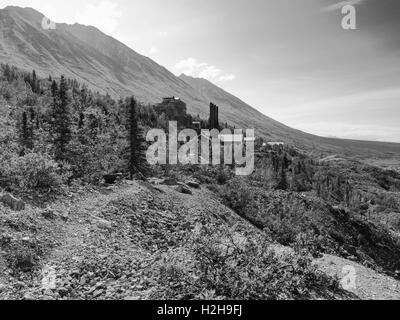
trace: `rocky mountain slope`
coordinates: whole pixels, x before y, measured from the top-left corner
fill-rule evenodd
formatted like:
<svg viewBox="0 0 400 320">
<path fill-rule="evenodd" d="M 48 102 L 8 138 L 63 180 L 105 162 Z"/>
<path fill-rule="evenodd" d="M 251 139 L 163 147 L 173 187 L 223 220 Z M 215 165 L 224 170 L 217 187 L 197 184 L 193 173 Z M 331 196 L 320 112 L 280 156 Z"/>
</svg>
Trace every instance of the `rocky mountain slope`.
<svg viewBox="0 0 400 320">
<path fill-rule="evenodd" d="M 236 245 L 247 242 L 261 234 L 259 230 L 245 221 L 219 202 L 212 193 L 204 188 L 192 190 L 192 196 L 177 192 L 173 186 L 158 185 L 157 180 L 154 187 L 135 181 L 116 186 L 94 190 L 76 190 L 67 198 L 63 198 L 49 205 L 47 209 L 28 206 L 25 211 L 14 214 L 0 204 L 1 234 L 0 242 L 3 252 L 0 259 L 0 299 L 129 299 L 138 300 L 154 298 L 163 299 L 189 298 L 198 289 L 187 277 L 196 261 L 194 255 L 193 238 L 206 223 L 208 227 L 214 226 L 218 231 L 226 228 Z M 356 287 L 345 293 L 334 289 L 318 292 L 310 281 L 310 289 L 313 298 L 337 298 L 342 299 L 355 298 L 370 299 L 375 298 L 396 299 L 400 297 L 398 281 L 352 262 L 328 255 L 314 262 L 320 269 L 333 276 L 343 277 L 343 266 L 353 266 L 359 274 Z M 270 249 L 278 256 L 277 261 L 295 262 L 292 250 L 278 245 L 271 245 Z M 215 299 L 217 292 L 202 287 L 197 298 Z M 23 263 L 17 267 L 26 269 L 22 274 L 9 266 Z M 22 253 L 22 248 L 31 249 Z M 279 293 L 283 299 L 285 292 Z"/>
<path fill-rule="evenodd" d="M 0 299 L 98 299 L 103 300 L 126 299 L 138 300 L 155 299 L 216 299 L 224 291 L 223 287 L 212 290 L 212 284 L 203 283 L 198 289 L 195 280 L 199 276 L 189 275 L 200 271 L 196 256 L 196 245 L 211 235 L 199 234 L 202 227 L 215 228 L 214 232 L 228 231 L 226 245 L 232 240 L 238 247 L 257 238 L 263 233 L 223 205 L 214 194 L 202 186 L 191 190 L 192 195 L 182 194 L 173 186 L 160 185 L 156 178 L 153 186 L 136 181 L 123 183 L 112 187 L 89 190 L 75 190 L 67 197 L 61 198 L 44 209 L 28 205 L 24 211 L 15 213 L 0 205 L 0 244 L 2 252 L 0 256 Z M 308 298 L 353 299 L 400 299 L 400 287 L 398 281 L 354 262 L 328 255 L 313 262 L 322 271 L 312 271 L 323 277 L 323 273 L 341 279 L 346 276 L 345 267 L 353 266 L 357 276 L 355 285 L 348 288 L 348 292 L 335 289 L 327 284 L 320 292 L 314 280 L 307 282 Z M 287 264 L 294 266 L 296 259 L 292 249 L 271 243 L 268 248 L 276 255 L 277 271 L 272 264 L 267 271 L 276 272 Z M 305 274 L 293 274 L 288 270 L 284 273 L 290 277 L 271 273 L 271 277 L 278 277 L 282 286 L 277 294 L 284 300 L 287 287 L 295 292 Z"/>
<path fill-rule="evenodd" d="M 276 141 L 282 141 L 310 151 L 346 154 L 350 156 L 362 156 L 367 158 L 378 157 L 392 158 L 400 155 L 400 144 L 353 141 L 321 138 L 288 127 L 262 114 L 244 102 L 207 81 L 183 76 L 177 77 L 167 70 L 150 59 L 137 53 L 118 41 L 106 35 L 96 28 L 79 25 L 56 24 L 56 30 L 45 30 L 40 26 L 44 15 L 30 8 L 8 7 L 0 11 L 0 62 L 9 63 L 28 70 L 35 69 L 40 76 L 46 77 L 50 74 L 62 74 L 88 84 L 91 88 L 102 92 L 106 92 L 115 97 L 121 97 L 133 94 L 141 101 L 147 103 L 157 103 L 165 96 L 180 96 L 188 105 L 188 111 L 195 115 L 199 114 L 204 118 L 208 117 L 208 106 L 211 100 L 220 105 L 221 114 L 220 119 L 238 127 L 247 128 L 255 128 L 258 135 Z"/>
</svg>

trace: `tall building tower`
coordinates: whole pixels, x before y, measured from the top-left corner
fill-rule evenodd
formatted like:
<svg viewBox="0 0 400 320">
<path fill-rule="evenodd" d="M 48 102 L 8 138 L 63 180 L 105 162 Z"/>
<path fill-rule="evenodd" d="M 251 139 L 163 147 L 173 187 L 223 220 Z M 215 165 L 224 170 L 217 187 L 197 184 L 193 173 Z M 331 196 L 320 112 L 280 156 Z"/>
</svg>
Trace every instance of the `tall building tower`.
<svg viewBox="0 0 400 320">
<path fill-rule="evenodd" d="M 219 107 L 212 103 L 210 103 L 210 130 L 217 129 L 219 130 Z"/>
</svg>

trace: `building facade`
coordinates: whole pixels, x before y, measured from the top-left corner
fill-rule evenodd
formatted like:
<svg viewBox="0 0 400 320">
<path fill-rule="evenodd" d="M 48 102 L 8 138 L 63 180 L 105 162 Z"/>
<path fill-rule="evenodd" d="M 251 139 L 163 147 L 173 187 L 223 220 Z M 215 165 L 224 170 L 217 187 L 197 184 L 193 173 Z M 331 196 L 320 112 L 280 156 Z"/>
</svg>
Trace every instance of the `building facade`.
<svg viewBox="0 0 400 320">
<path fill-rule="evenodd" d="M 154 109 L 158 115 L 160 115 L 164 113 L 167 117 L 168 119 L 178 121 L 178 122 L 183 123 L 184 122 L 187 115 L 187 107 L 186 103 L 182 101 L 179 97 L 169 97 L 163 98 L 163 101 L 155 106 Z"/>
</svg>

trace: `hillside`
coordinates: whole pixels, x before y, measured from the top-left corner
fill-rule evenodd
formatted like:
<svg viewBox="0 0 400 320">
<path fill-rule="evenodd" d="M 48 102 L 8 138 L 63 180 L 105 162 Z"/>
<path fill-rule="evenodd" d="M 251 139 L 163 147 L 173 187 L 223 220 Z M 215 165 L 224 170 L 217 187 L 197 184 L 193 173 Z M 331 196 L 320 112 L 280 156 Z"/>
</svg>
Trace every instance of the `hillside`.
<svg viewBox="0 0 400 320">
<path fill-rule="evenodd" d="M 326 139 L 295 130 L 269 118 L 237 98 L 205 80 L 182 76 L 178 78 L 166 69 L 148 58 L 137 53 L 118 41 L 106 35 L 96 28 L 79 25 L 57 24 L 56 30 L 43 30 L 41 26 L 43 15 L 31 8 L 8 7 L 0 11 L 0 62 L 12 64 L 27 70 L 35 69 L 40 76 L 45 77 L 49 74 L 66 76 L 88 84 L 92 89 L 118 97 L 134 94 L 141 102 L 154 104 L 160 101 L 163 96 L 180 96 L 188 105 L 188 112 L 206 118 L 208 115 L 208 106 L 211 100 L 221 106 L 221 121 L 243 128 L 255 128 L 258 135 L 273 140 L 282 141 L 303 149 L 331 154 L 336 153 L 367 158 L 396 158 L 400 153 L 400 144 L 352 141 L 333 139 Z"/>
<path fill-rule="evenodd" d="M 169 119 L 155 113 L 154 108 L 136 103 L 134 99 L 117 101 L 89 90 L 73 79 L 54 80 L 38 78 L 34 72 L 25 72 L 9 65 L 0 65 L 0 216 L 0 299 L 258 299 L 282 299 L 357 298 L 374 298 L 391 299 L 399 297 L 398 291 L 400 243 L 400 173 L 333 156 L 317 159 L 288 146 L 271 146 L 257 143 L 255 171 L 250 177 L 236 177 L 232 167 L 182 166 L 148 166 L 140 161 L 142 152 L 132 155 L 132 150 L 145 150 L 146 142 L 132 148 L 132 133 L 140 143 L 140 132 L 131 130 L 136 126 L 167 129 Z M 357 286 L 344 293 L 334 275 L 343 280 L 343 269 L 351 266 L 357 269 Z M 193 119 L 187 115 L 181 123 L 190 123 Z"/>
<path fill-rule="evenodd" d="M 206 190 L 194 190 L 194 196 L 178 194 L 172 187 L 160 186 L 155 189 L 134 181 L 116 186 L 91 190 L 71 190 L 70 200 L 64 199 L 53 203 L 45 211 L 30 206 L 23 212 L 14 215 L 0 204 L 1 249 L 5 252 L 0 257 L 0 299 L 99 299 L 103 300 L 124 299 L 134 300 L 153 299 L 178 299 L 230 297 L 245 298 L 246 291 L 228 292 L 224 286 L 206 282 L 202 283 L 201 266 L 210 263 L 197 256 L 196 249 L 214 239 L 202 232 L 204 228 L 225 234 L 226 246 L 230 245 L 229 236 L 233 236 L 236 245 L 242 246 L 244 241 L 259 240 L 260 233 L 225 207 Z M 346 295 L 327 288 L 318 293 L 317 280 L 311 280 L 307 284 L 307 297 L 329 297 Z M 295 276 L 293 280 L 280 278 L 288 283 L 270 285 L 278 287 L 281 298 L 302 295 L 306 292 L 295 292 Z M 271 258 L 276 264 L 273 277 L 279 277 L 279 266 L 285 263 L 283 258 Z M 309 270 L 298 270 L 299 275 L 305 271 L 312 275 L 315 269 L 308 265 Z M 264 294 L 277 295 L 271 288 L 265 287 Z M 219 214 L 214 214 L 214 207 L 219 207 Z M 219 259 L 210 252 L 210 258 Z M 22 252 L 31 246 L 31 251 Z M 288 261 L 295 258 L 287 256 Z M 248 294 L 252 288 L 246 288 Z M 238 276 L 242 270 L 237 269 Z"/>
<path fill-rule="evenodd" d="M 263 233 L 222 204 L 219 198 L 203 186 L 192 190 L 192 196 L 178 193 L 173 186 L 160 185 L 161 179 L 153 179 L 153 185 L 146 185 L 139 181 L 124 181 L 115 186 L 90 189 L 71 189 L 69 195 L 52 203 L 45 210 L 30 205 L 22 212 L 12 213 L 0 204 L 0 242 L 3 252 L 0 258 L 0 299 L 48 300 L 59 299 L 137 300 L 158 299 L 202 299 L 251 298 L 252 290 L 259 289 L 256 284 L 246 280 L 236 282 L 237 291 L 227 291 L 234 282 L 233 276 L 242 276 L 246 269 L 229 270 L 232 257 L 222 265 L 218 275 L 224 279 L 212 279 L 212 272 L 206 278 L 200 272 L 209 262 L 202 260 L 197 251 L 207 246 L 210 252 L 203 252 L 205 258 L 221 263 L 225 258 L 217 246 L 223 244 L 232 249 L 238 246 L 244 251 L 235 252 L 235 258 L 248 263 L 253 258 L 254 241 L 262 241 Z M 314 260 L 314 266 L 309 265 L 310 260 L 299 257 L 291 248 L 271 243 L 265 249 L 269 254 L 268 258 L 273 265 L 265 265 L 267 277 L 262 284 L 263 290 L 257 294 L 265 294 L 271 299 L 299 298 L 314 299 L 376 299 L 395 300 L 400 298 L 400 282 L 354 261 L 327 254 Z M 349 265 L 357 271 L 356 286 L 345 291 L 335 288 L 333 277 L 342 278 Z M 282 272 L 287 264 L 305 263 L 294 272 Z M 22 248 L 32 248 L 22 256 Z M 25 272 L 15 269 L 18 262 Z M 249 271 L 258 262 L 252 260 Z M 253 246 L 252 250 L 243 248 L 247 244 Z M 325 278 L 326 273 L 333 278 Z"/>
<path fill-rule="evenodd" d="M 0 258 L 0 299 L 88 299 L 111 300 L 119 299 L 132 300 L 161 299 L 216 299 L 227 298 L 229 284 L 202 282 L 210 279 L 201 279 L 201 261 L 196 250 L 216 240 L 204 230 L 212 230 L 225 238 L 220 238 L 221 244 L 241 246 L 261 239 L 261 232 L 220 203 L 214 195 L 205 189 L 193 190 L 193 195 L 185 195 L 178 193 L 171 187 L 159 185 L 155 180 L 157 190 L 135 181 L 112 187 L 89 190 L 71 190 L 70 200 L 61 199 L 44 210 L 29 206 L 26 210 L 17 214 L 10 214 L 9 210 L 0 205 L 1 244 L 5 254 Z M 331 275 L 340 277 L 344 266 L 354 266 L 361 273 L 357 289 L 346 292 L 336 289 L 326 281 L 331 281 L 304 260 L 307 266 L 299 267 L 294 273 L 281 271 L 288 262 L 296 263 L 298 258 L 290 249 L 277 245 L 271 245 L 268 249 L 272 253 L 268 258 L 276 264 L 268 266 L 270 285 L 265 292 L 271 298 L 283 299 L 288 297 L 344 299 L 370 299 L 375 298 L 396 299 L 400 297 L 397 281 L 351 261 L 328 255 L 315 261 L 318 268 Z M 24 267 L 32 270 L 28 273 L 17 273 L 6 265 L 10 262 L 2 257 L 13 257 L 11 248 L 31 248 L 29 256 L 15 256 L 16 261 L 25 261 Z M 244 281 L 235 285 L 244 287 L 242 291 L 231 292 L 231 298 L 251 298 L 246 295 L 257 288 L 257 284 Z M 232 269 L 227 277 L 234 283 Z M 304 278 L 305 282 L 296 279 L 296 275 Z M 237 276 L 245 270 L 236 269 Z M 229 260 L 223 270 L 228 271 Z M 281 281 L 273 283 L 275 277 Z M 320 278 L 311 278 L 313 274 Z M 305 286 L 302 293 L 299 288 Z"/>
</svg>

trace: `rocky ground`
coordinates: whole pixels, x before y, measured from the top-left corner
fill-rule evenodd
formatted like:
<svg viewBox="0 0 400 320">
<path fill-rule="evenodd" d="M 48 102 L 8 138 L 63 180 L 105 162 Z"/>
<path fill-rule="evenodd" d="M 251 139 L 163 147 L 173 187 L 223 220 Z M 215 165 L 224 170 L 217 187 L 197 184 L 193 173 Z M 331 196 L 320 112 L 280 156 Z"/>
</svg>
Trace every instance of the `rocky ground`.
<svg viewBox="0 0 400 320">
<path fill-rule="evenodd" d="M 137 300 L 163 297 L 162 288 L 154 275 L 154 269 L 167 257 L 175 256 L 185 263 L 190 263 L 190 253 L 185 245 L 191 238 L 197 227 L 205 221 L 235 227 L 234 237 L 244 237 L 250 232 L 261 232 L 223 205 L 217 197 L 206 188 L 191 184 L 178 187 L 173 183 L 160 184 L 161 180 L 154 179 L 148 183 L 136 181 L 130 182 L 125 181 L 116 186 L 94 190 L 77 192 L 54 202 L 44 210 L 27 205 L 24 211 L 14 212 L 0 205 L 0 299 L 130 299 Z M 321 270 L 332 276 L 344 277 L 349 266 L 353 266 L 356 271 L 355 285 L 347 289 L 361 299 L 400 299 L 400 286 L 398 281 L 352 262 L 332 256 L 325 256 L 316 261 Z M 289 248 L 273 245 L 275 252 L 291 251 Z M 17 264 L 22 270 L 25 266 L 31 272 L 14 272 Z"/>
</svg>

